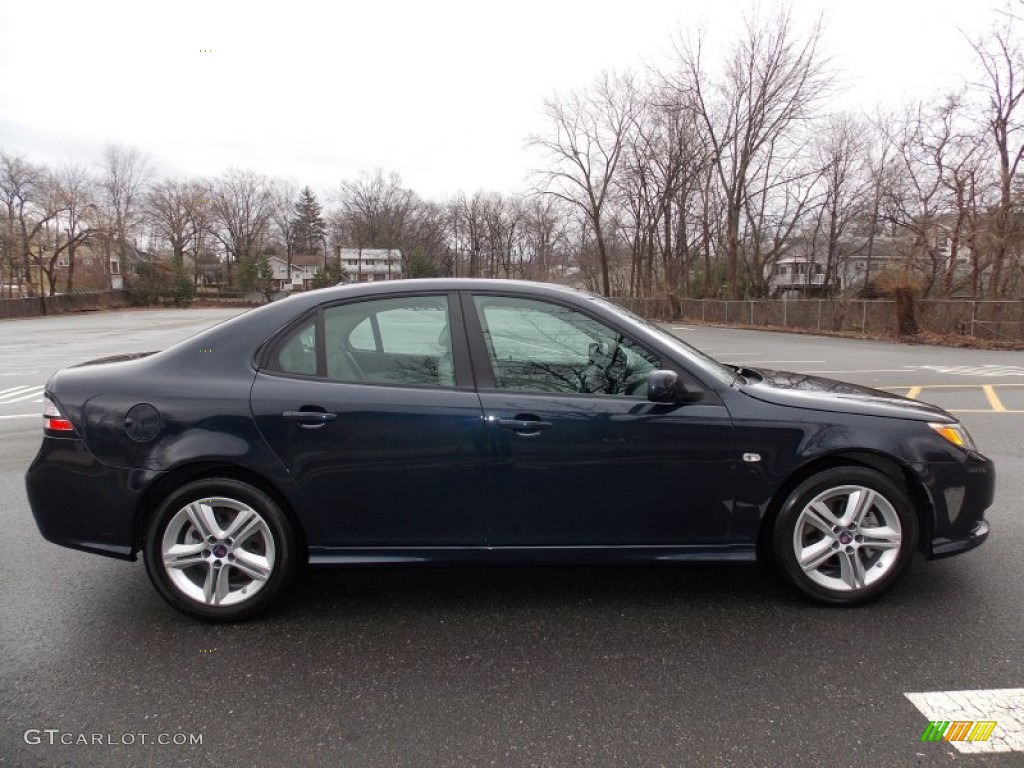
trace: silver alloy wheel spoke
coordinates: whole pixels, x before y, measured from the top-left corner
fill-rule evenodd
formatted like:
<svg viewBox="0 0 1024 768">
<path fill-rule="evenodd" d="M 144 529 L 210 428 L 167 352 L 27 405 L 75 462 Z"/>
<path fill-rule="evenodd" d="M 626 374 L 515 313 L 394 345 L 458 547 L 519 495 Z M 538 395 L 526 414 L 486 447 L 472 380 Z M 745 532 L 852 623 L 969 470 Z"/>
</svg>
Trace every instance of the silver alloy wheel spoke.
<svg viewBox="0 0 1024 768">
<path fill-rule="evenodd" d="M 851 553 L 840 550 L 839 555 L 841 578 L 846 585 L 851 589 L 858 589 L 863 587 L 866 583 L 864 566 L 860 559 L 859 553 L 856 550 Z"/>
<path fill-rule="evenodd" d="M 888 527 L 882 526 L 883 527 L 861 528 L 860 532 L 863 537 L 862 546 L 875 549 L 887 549 L 898 548 L 901 540 L 900 533 Z"/>
<path fill-rule="evenodd" d="M 800 554 L 800 566 L 805 571 L 809 571 L 816 570 L 835 554 L 835 552 L 832 547 L 832 542 L 830 538 L 823 538 L 809 546 L 803 548 Z"/>
<path fill-rule="evenodd" d="M 800 512 L 793 531 L 793 553 L 802 572 L 815 584 L 835 592 L 848 592 L 866 588 L 885 577 L 898 562 L 903 539 L 900 519 L 893 504 L 874 488 L 852 484 L 827 488 L 810 500 Z M 843 510 L 839 516 L 831 510 Z"/>
<path fill-rule="evenodd" d="M 849 526 L 856 525 L 860 525 L 864 518 L 866 513 L 870 510 L 874 502 L 876 494 L 871 489 L 863 488 L 849 495 L 846 508 L 842 519 L 841 524 Z"/>
<path fill-rule="evenodd" d="M 235 544 L 240 544 L 248 539 L 255 533 L 264 529 L 265 525 L 264 521 L 253 513 L 253 516 L 234 538 Z"/>
<path fill-rule="evenodd" d="M 198 603 L 213 606 L 235 605 L 250 600 L 269 582 L 275 571 L 277 548 L 273 534 L 265 519 L 256 509 L 241 501 L 226 497 L 209 497 L 186 504 L 173 515 L 164 530 L 161 553 L 164 570 L 173 587 L 183 596 Z"/>
<path fill-rule="evenodd" d="M 163 559 L 166 567 L 181 569 L 204 563 L 206 560 L 202 553 L 206 545 L 205 543 L 197 543 L 195 544 L 176 544 L 164 552 Z"/>
<path fill-rule="evenodd" d="M 838 525 L 839 521 L 825 503 L 813 503 L 805 510 L 807 522 L 814 526 L 827 535 L 831 535 L 834 527 Z"/>
<path fill-rule="evenodd" d="M 244 509 L 239 512 L 231 523 L 223 533 L 223 539 L 232 538 L 236 541 L 244 540 L 245 536 L 240 535 L 239 531 L 246 525 L 247 535 L 251 534 L 258 528 L 262 521 L 251 509 Z"/>
<path fill-rule="evenodd" d="M 205 603 L 215 605 L 222 603 L 229 590 L 229 582 L 228 569 L 224 567 L 216 568 L 209 565 L 203 587 Z"/>
<path fill-rule="evenodd" d="M 212 536 L 220 539 L 220 530 L 212 509 L 209 505 L 201 502 L 196 502 L 186 507 L 188 516 L 193 525 L 201 536 L 206 539 Z"/>
<path fill-rule="evenodd" d="M 235 550 L 236 558 L 232 565 L 247 576 L 255 580 L 264 581 L 271 575 L 271 569 L 265 558 L 242 550 Z"/>
</svg>

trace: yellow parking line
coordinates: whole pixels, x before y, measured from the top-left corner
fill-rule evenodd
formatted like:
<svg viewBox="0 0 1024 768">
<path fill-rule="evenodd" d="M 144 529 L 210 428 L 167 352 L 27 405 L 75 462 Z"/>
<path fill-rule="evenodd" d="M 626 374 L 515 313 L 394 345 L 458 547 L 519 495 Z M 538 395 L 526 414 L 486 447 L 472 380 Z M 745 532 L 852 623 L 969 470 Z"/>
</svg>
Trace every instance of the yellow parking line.
<svg viewBox="0 0 1024 768">
<path fill-rule="evenodd" d="M 997 411 L 993 409 L 965 409 L 947 408 L 946 410 L 951 413 L 971 413 L 990 414 L 995 413 L 1020 414 L 1024 414 L 1024 410 L 1011 410 Z"/>
<path fill-rule="evenodd" d="M 904 385 L 876 386 L 875 388 L 887 390 L 892 389 L 920 390 L 943 389 L 971 389 L 981 386 L 987 386 L 977 383 L 959 383 L 955 384 L 929 384 L 917 386 Z M 999 388 L 1018 387 L 1024 387 L 1024 384 L 1018 383 L 1011 383 L 1007 384 L 1001 383 L 997 385 Z"/>
<path fill-rule="evenodd" d="M 998 412 L 1007 412 L 1007 410 L 997 395 L 992 385 L 982 385 L 983 390 L 993 411 Z"/>
<path fill-rule="evenodd" d="M 921 393 L 923 387 L 919 386 L 910 387 L 907 392 L 906 397 L 910 399 L 916 399 Z"/>
</svg>

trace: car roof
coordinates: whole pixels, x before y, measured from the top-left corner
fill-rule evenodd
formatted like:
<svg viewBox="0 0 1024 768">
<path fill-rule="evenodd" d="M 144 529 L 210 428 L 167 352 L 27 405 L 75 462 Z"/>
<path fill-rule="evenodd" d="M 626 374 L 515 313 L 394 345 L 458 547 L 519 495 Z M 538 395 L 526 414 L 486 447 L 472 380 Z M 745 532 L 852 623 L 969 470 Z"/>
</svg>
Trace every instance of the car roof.
<svg viewBox="0 0 1024 768">
<path fill-rule="evenodd" d="M 305 292 L 302 296 L 317 296 L 317 302 L 356 295 L 372 295 L 382 293 L 395 293 L 409 291 L 497 290 L 554 295 L 572 295 L 578 297 L 593 295 L 570 287 L 556 284 L 522 280 L 474 278 L 419 278 L 361 283 L 351 283 Z"/>
</svg>

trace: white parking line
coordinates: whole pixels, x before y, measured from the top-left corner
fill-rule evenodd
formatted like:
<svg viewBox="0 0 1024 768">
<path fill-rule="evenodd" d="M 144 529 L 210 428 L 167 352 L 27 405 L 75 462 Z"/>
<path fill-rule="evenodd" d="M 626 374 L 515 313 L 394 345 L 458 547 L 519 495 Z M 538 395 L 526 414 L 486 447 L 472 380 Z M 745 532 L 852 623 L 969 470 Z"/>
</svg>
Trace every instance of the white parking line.
<svg viewBox="0 0 1024 768">
<path fill-rule="evenodd" d="M 6 420 L 28 418 L 32 418 L 41 419 L 41 413 L 36 413 L 32 414 L 22 414 L 4 415 L 0 415 L 0 420 Z"/>
<path fill-rule="evenodd" d="M 883 373 L 910 373 L 914 372 L 912 368 L 908 367 L 897 369 L 852 369 L 830 370 L 816 370 L 804 371 L 804 373 L 825 375 L 826 374 Z"/>
<path fill-rule="evenodd" d="M 945 738 L 931 739 L 946 741 L 962 753 L 1024 752 L 1024 688 L 1005 689 L 921 692 L 904 694 L 929 721 L 950 724 L 995 721 L 995 726 L 987 740 L 972 741 L 966 734 L 973 732 L 973 728 L 963 725 L 958 731 L 948 728 L 944 730 Z M 929 744 L 922 744 L 919 749 L 926 749 Z"/>
<path fill-rule="evenodd" d="M 0 396 L 0 404 L 10 404 L 35 399 L 40 397 L 44 391 L 44 387 L 34 387 L 29 390 L 22 391 L 11 396 Z"/>
<path fill-rule="evenodd" d="M 20 392 L 26 392 L 30 389 L 34 388 L 39 385 L 22 385 L 20 386 L 12 387 L 4 390 L 0 390 L 0 397 L 10 394 Z"/>
</svg>

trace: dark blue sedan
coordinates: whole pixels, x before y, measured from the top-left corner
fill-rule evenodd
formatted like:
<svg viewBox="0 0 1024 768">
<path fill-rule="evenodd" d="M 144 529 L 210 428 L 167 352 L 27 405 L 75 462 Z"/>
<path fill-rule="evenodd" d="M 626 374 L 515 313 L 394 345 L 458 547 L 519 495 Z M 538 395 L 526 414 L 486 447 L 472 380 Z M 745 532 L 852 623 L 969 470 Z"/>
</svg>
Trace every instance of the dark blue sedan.
<svg viewBox="0 0 1024 768">
<path fill-rule="evenodd" d="M 984 512 L 993 500 L 994 469 L 953 416 L 931 405 L 832 380 L 720 364 L 657 327 L 598 297 L 547 285 L 488 280 L 419 280 L 345 286 L 306 293 L 251 311 L 159 353 L 113 357 L 63 369 L 47 383 L 43 444 L 26 477 L 30 503 L 42 535 L 57 544 L 128 560 L 142 553 L 153 585 L 173 606 L 194 617 L 217 621 L 248 618 L 280 599 L 301 566 L 450 563 L 743 562 L 770 557 L 785 580 L 817 601 L 844 605 L 874 598 L 894 585 L 916 551 L 935 559 L 979 546 L 989 534 Z"/>
</svg>

